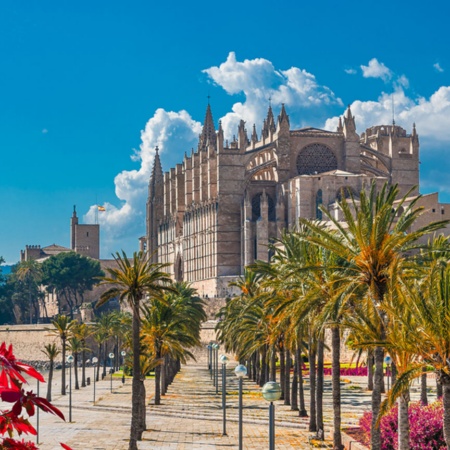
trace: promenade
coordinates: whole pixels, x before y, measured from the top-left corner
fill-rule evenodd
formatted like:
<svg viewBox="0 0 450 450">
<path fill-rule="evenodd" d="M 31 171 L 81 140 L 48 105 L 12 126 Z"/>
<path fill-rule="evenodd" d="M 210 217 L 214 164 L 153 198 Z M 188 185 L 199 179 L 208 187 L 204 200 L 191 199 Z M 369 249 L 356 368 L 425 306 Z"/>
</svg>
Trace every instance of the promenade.
<svg viewBox="0 0 450 450">
<path fill-rule="evenodd" d="M 138 443 L 139 449 L 189 450 L 238 449 L 238 383 L 234 371 L 235 362 L 227 370 L 227 435 L 223 436 L 223 412 L 221 408 L 221 392 L 217 395 L 212 383 L 206 362 L 202 358 L 198 363 L 194 362 L 184 365 L 158 407 L 153 404 L 154 381 L 146 380 L 147 406 L 147 430 L 143 435 L 143 440 Z M 76 391 L 72 389 L 72 422 L 69 423 L 69 395 L 61 396 L 59 390 L 60 371 L 55 379 L 53 402 L 66 415 L 66 423 L 49 414 L 40 413 L 39 448 L 43 450 L 61 449 L 59 442 L 66 443 L 75 450 L 126 450 L 128 446 L 131 404 L 131 379 L 127 379 L 123 386 L 120 378 L 112 378 L 112 389 L 109 375 L 102 381 L 96 383 L 96 403 L 93 403 L 93 384 Z M 268 403 L 260 396 L 261 389 L 250 380 L 244 379 L 244 420 L 243 432 L 245 449 L 259 449 L 268 448 Z M 282 450 L 295 449 L 310 449 L 308 426 L 308 418 L 299 418 L 298 413 L 278 400 L 276 404 L 276 449 Z M 362 412 L 370 408 L 370 392 L 365 390 L 366 377 L 353 377 L 351 383 L 343 383 L 342 407 L 343 411 L 343 427 L 356 425 Z M 330 377 L 326 377 L 324 400 L 324 412 L 326 439 L 330 443 L 332 419 Z M 305 388 L 309 410 L 308 381 L 306 377 Z M 46 386 L 41 384 L 41 395 L 45 395 Z M 93 379 L 92 367 L 87 374 Z"/>
</svg>

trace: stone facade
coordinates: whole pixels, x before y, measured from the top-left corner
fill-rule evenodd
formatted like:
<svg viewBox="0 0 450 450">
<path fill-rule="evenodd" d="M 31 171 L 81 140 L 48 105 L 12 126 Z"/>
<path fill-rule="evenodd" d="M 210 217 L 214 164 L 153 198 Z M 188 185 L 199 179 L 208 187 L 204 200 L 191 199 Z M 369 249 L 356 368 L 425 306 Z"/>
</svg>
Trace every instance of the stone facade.
<svg viewBox="0 0 450 450">
<path fill-rule="evenodd" d="M 314 128 L 290 129 L 289 118 L 283 105 L 276 121 L 270 106 L 259 137 L 254 126 L 249 139 L 243 120 L 239 124 L 236 137 L 229 144 L 224 138 L 221 123 L 216 133 L 210 106 L 208 104 L 203 129 L 197 149 L 184 157 L 183 162 L 163 173 L 157 148 L 149 186 L 146 235 L 141 241 L 141 248 L 146 249 L 153 261 L 171 263 L 169 269 L 174 279 L 189 281 L 203 297 L 225 297 L 233 293 L 228 284 L 243 273 L 243 268 L 257 259 L 266 261 L 270 258 L 268 245 L 271 240 L 280 236 L 283 229 L 294 226 L 300 217 L 322 219 L 319 204 L 332 209 L 337 200 L 352 193 L 356 195 L 373 182 L 380 186 L 386 182 L 398 185 L 402 196 L 409 192 L 413 197 L 419 193 L 419 139 L 414 124 L 410 135 L 396 124 L 370 127 L 359 136 L 350 107 L 334 132 Z M 439 203 L 436 193 L 420 199 L 427 210 L 421 220 L 426 221 L 450 218 L 450 206 Z"/>
</svg>

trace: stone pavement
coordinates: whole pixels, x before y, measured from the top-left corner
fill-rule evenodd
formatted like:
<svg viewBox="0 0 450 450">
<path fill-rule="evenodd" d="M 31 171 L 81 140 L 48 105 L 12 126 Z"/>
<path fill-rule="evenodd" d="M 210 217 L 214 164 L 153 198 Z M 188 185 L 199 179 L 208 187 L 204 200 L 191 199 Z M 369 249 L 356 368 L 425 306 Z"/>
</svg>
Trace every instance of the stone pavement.
<svg viewBox="0 0 450 450">
<path fill-rule="evenodd" d="M 138 445 L 139 449 L 184 450 L 193 449 L 209 450 L 225 448 L 238 449 L 238 385 L 233 370 L 236 363 L 231 364 L 227 371 L 227 435 L 223 437 L 223 412 L 221 408 L 220 377 L 218 396 L 212 384 L 206 362 L 201 359 L 199 363 L 192 362 L 184 366 L 162 400 L 162 405 L 156 406 L 152 404 L 154 385 L 153 380 L 146 380 L 146 389 L 149 405 L 147 409 L 147 429 Z M 53 403 L 61 409 L 66 417 L 67 423 L 49 414 L 40 413 L 39 448 L 43 450 L 61 449 L 58 442 L 64 442 L 76 450 L 126 450 L 128 446 L 131 404 L 131 378 L 123 386 L 120 378 L 113 378 L 113 389 L 111 393 L 109 374 L 105 380 L 96 383 L 96 402 L 93 404 L 93 385 L 72 392 L 72 422 L 69 424 L 69 395 L 62 396 L 57 393 L 60 376 L 59 370 L 56 374 Z M 268 448 L 268 404 L 262 399 L 260 387 L 245 378 L 244 383 L 244 424 L 243 429 L 245 449 L 255 449 Z M 279 400 L 276 404 L 276 448 L 280 450 L 311 448 L 309 444 L 308 419 L 300 418 L 296 412 Z M 355 425 L 363 411 L 370 409 L 370 392 L 365 390 L 366 377 L 353 377 L 351 383 L 343 383 L 342 407 L 343 413 L 343 427 Z M 324 411 L 326 438 L 330 443 L 332 414 L 330 377 L 326 377 L 324 400 Z M 306 378 L 305 389 L 309 410 L 308 382 Z M 41 395 L 45 395 L 45 390 L 41 385 Z M 90 368 L 87 376 L 93 376 Z"/>
</svg>

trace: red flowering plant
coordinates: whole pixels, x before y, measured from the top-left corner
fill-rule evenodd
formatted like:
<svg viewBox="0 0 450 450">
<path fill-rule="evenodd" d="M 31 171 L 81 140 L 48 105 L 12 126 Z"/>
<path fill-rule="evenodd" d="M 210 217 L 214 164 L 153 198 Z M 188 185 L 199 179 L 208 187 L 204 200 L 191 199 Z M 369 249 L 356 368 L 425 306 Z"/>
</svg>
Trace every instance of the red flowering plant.
<svg viewBox="0 0 450 450">
<path fill-rule="evenodd" d="M 17 360 L 13 353 L 12 344 L 7 347 L 4 341 L 0 346 L 0 398 L 3 402 L 12 404 L 11 410 L 0 410 L 0 450 L 12 449 L 21 450 L 33 450 L 38 449 L 34 443 L 28 442 L 23 439 L 20 441 L 13 438 L 14 434 L 37 435 L 36 429 L 32 426 L 27 417 L 21 416 L 24 409 L 28 417 L 32 417 L 35 413 L 37 407 L 44 411 L 55 415 L 65 420 L 64 416 L 61 411 L 44 398 L 36 396 L 32 391 L 26 391 L 23 386 L 27 384 L 24 374 L 45 383 L 43 376 L 31 366 Z M 60 444 L 67 450 L 71 450 L 66 444 Z"/>
</svg>

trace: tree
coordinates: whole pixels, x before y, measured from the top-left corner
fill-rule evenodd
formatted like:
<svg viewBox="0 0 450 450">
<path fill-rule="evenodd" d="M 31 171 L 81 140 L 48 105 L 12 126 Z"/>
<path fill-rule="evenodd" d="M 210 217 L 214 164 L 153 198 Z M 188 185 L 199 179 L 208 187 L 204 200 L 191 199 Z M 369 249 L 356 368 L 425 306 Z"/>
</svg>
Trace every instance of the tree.
<svg viewBox="0 0 450 450">
<path fill-rule="evenodd" d="M 94 285 L 98 283 L 98 278 L 104 275 L 100 267 L 100 262 L 73 252 L 63 252 L 49 258 L 42 263 L 42 271 L 43 273 L 42 282 L 46 287 L 47 292 L 56 292 L 58 300 L 59 314 L 67 307 L 72 320 L 76 309 L 83 303 L 84 299 L 83 295 L 85 291 L 92 289 Z"/>
<path fill-rule="evenodd" d="M 32 259 L 28 261 L 24 261 L 19 263 L 15 271 L 15 275 L 19 281 L 23 282 L 28 292 L 29 316 L 29 324 L 33 323 L 33 314 L 37 321 L 40 315 L 39 306 L 39 297 L 42 297 L 39 288 L 42 278 L 42 269 L 41 264 Z M 44 315 L 48 317 L 45 306 L 45 302 L 43 302 Z"/>
<path fill-rule="evenodd" d="M 72 336 L 72 332 L 75 325 L 77 321 L 71 321 L 68 317 L 64 315 L 60 315 L 55 318 L 52 322 L 54 329 L 47 329 L 52 335 L 56 335 L 60 338 L 61 342 L 62 352 L 62 361 L 61 384 L 61 395 L 66 395 L 66 387 L 65 370 L 66 358 L 67 340 Z"/>
<path fill-rule="evenodd" d="M 384 185 L 378 193 L 376 186 L 373 182 L 368 191 L 362 190 L 358 199 L 351 195 L 349 199 L 344 199 L 337 203 L 343 219 L 339 220 L 323 206 L 322 211 L 331 226 L 326 228 L 314 221 L 301 219 L 301 223 L 314 233 L 306 238 L 312 243 L 333 252 L 346 268 L 345 286 L 347 299 L 352 302 L 366 299 L 372 303 L 380 319 L 379 341 L 385 341 L 388 319 L 383 309 L 388 288 L 393 273 L 400 275 L 395 269 L 401 259 L 407 257 L 408 252 L 418 247 L 418 240 L 424 236 L 440 229 L 448 223 L 447 221 L 435 222 L 411 231 L 423 211 L 423 207 L 416 207 L 419 196 L 407 202 L 409 192 L 402 198 L 398 199 L 399 187 Z M 377 420 L 380 410 L 383 381 L 383 369 L 384 351 L 381 346 L 374 349 L 375 363 L 374 388 L 372 394 L 372 414 L 371 449 L 381 450 L 381 434 Z"/>
<path fill-rule="evenodd" d="M 129 450 L 137 450 L 137 441 L 142 439 L 142 434 L 144 430 L 145 416 L 145 389 L 140 367 L 140 328 L 141 324 L 140 309 L 142 304 L 153 299 L 158 299 L 162 297 L 163 293 L 170 289 L 171 278 L 168 274 L 162 271 L 169 264 L 151 263 L 144 252 L 134 253 L 131 262 L 127 257 L 126 252 L 116 253 L 114 258 L 118 267 L 114 268 L 107 268 L 108 276 L 103 277 L 101 283 L 112 286 L 102 295 L 96 306 L 99 307 L 112 298 L 118 298 L 121 303 L 125 303 L 131 308 L 133 317 L 132 326 L 133 364 L 132 397 L 132 414 L 130 432 Z M 144 409 L 141 407 L 144 402 Z"/>
<path fill-rule="evenodd" d="M 52 393 L 52 385 L 54 366 L 54 362 L 57 356 L 61 353 L 54 342 L 53 344 L 47 344 L 42 351 L 49 359 L 49 373 L 47 383 L 47 393 L 46 398 L 50 403 L 52 399 L 51 391 Z"/>
<path fill-rule="evenodd" d="M 146 345 L 151 364 L 155 369 L 155 405 L 159 405 L 161 400 L 161 390 L 164 395 L 167 386 L 168 366 L 170 359 L 185 362 L 188 357 L 195 358 L 189 349 L 200 345 L 200 335 L 201 323 L 207 318 L 203 308 L 204 302 L 196 295 L 196 291 L 185 283 L 176 283 L 173 287 L 178 292 L 166 294 L 162 300 L 155 299 L 148 305 L 143 305 L 143 315 L 142 330 L 143 340 Z"/>
</svg>

